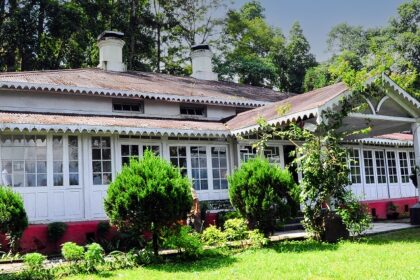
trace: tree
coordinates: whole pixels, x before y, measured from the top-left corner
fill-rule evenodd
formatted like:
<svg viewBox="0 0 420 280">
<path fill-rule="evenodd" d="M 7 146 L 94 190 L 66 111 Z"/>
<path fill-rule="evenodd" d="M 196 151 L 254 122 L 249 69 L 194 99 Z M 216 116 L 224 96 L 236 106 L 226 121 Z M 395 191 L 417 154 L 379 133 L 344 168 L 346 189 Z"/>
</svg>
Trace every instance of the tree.
<svg viewBox="0 0 420 280">
<path fill-rule="evenodd" d="M 8 187 L 0 186 L 0 233 L 5 234 L 9 242 L 11 249 L 16 249 L 17 243 L 21 236 L 28 225 L 28 221 L 26 212 L 24 206 L 23 201 L 20 195 L 14 192 Z"/>
<path fill-rule="evenodd" d="M 248 84 L 258 86 L 272 87 L 276 84 L 277 74 L 273 59 L 275 53 L 284 53 L 284 48 L 285 38 L 279 29 L 273 28 L 266 23 L 264 13 L 264 9 L 258 1 L 253 1 L 245 4 L 239 11 L 230 10 L 228 13 L 223 33 L 225 35 L 221 37 L 220 48 L 222 54 L 216 59 L 217 65 L 217 69 L 222 79 L 229 80 L 233 80 L 238 79 L 240 83 Z"/>
<path fill-rule="evenodd" d="M 351 184 L 349 177 L 349 168 L 347 164 L 348 152 L 342 144 L 345 137 L 351 134 L 358 134 L 365 133 L 369 129 L 357 131 L 340 132 L 343 119 L 351 112 L 359 110 L 364 99 L 359 97 L 367 92 L 360 92 L 355 89 L 354 94 L 342 100 L 336 109 L 330 109 L 323 111 L 320 123 L 313 132 L 294 124 L 282 129 L 270 126 L 266 121 L 260 121 L 261 137 L 256 147 L 264 147 L 266 142 L 270 139 L 277 137 L 288 139 L 296 146 L 295 159 L 298 169 L 302 174 L 302 178 L 299 184 L 300 201 L 303 206 L 304 220 L 303 222 L 306 230 L 313 234 L 316 239 L 324 241 L 335 242 L 342 238 L 349 237 L 346 229 L 359 234 L 370 226 L 370 218 L 368 214 L 360 203 L 355 203 L 354 197 L 347 186 Z"/>
<path fill-rule="evenodd" d="M 268 160 L 259 157 L 242 164 L 232 175 L 228 177 L 229 185 L 229 195 L 231 203 L 248 221 L 251 228 L 257 228 L 261 230 L 266 234 L 273 231 L 277 220 L 284 222 L 291 216 L 296 205 L 295 194 L 295 183 L 292 175 L 288 170 L 284 170 L 277 166 L 270 164 Z"/>
<path fill-rule="evenodd" d="M 153 247 L 155 255 L 157 255 L 159 246 L 158 241 L 161 230 L 165 227 L 170 227 L 178 221 L 186 218 L 191 209 L 192 205 L 191 183 L 187 178 L 182 176 L 179 170 L 163 159 L 155 155 L 150 151 L 146 151 L 143 158 L 139 160 L 132 159 L 129 165 L 124 166 L 121 172 L 109 186 L 105 200 L 105 210 L 112 224 L 118 228 L 134 234 L 139 234 L 145 231 L 151 231 L 153 234 Z"/>
<path fill-rule="evenodd" d="M 303 34 L 303 30 L 298 22 L 295 22 L 292 27 L 290 31 L 288 39 L 288 43 L 286 47 L 286 65 L 281 65 L 280 63 L 281 68 L 285 67 L 286 68 L 285 72 L 283 69 L 279 69 L 286 77 L 280 80 L 286 81 L 278 85 L 280 90 L 289 92 L 298 93 L 303 93 L 303 84 L 306 71 L 311 67 L 316 66 L 316 61 L 314 56 L 310 52 L 310 46 L 308 42 Z"/>
<path fill-rule="evenodd" d="M 330 84 L 332 79 L 330 73 L 328 69 L 329 65 L 327 64 L 320 64 L 320 65 L 313 67 L 310 68 L 306 71 L 303 84 L 303 91 L 305 92 L 312 91 L 312 90 L 324 87 Z"/>
</svg>

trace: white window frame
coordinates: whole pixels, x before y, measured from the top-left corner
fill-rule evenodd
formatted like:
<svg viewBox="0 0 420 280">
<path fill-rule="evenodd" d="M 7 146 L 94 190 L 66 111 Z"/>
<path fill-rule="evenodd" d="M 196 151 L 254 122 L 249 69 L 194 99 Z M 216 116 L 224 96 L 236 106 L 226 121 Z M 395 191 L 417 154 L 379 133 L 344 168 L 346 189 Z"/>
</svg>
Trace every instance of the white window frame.
<svg viewBox="0 0 420 280">
<path fill-rule="evenodd" d="M 204 190 L 194 190 L 198 193 L 204 194 L 209 193 L 227 192 L 227 189 L 213 189 L 213 176 L 212 172 L 213 166 L 212 167 L 211 147 L 225 147 L 227 156 L 227 175 L 231 174 L 230 173 L 230 152 L 228 144 L 212 143 L 207 142 L 209 141 L 199 141 L 184 143 L 177 142 L 173 140 L 169 140 L 167 146 L 167 153 L 163 156 L 170 162 L 170 155 L 169 153 L 170 147 L 186 147 L 187 157 L 187 175 L 190 180 L 192 180 L 191 158 L 190 147 L 198 146 L 202 146 L 206 148 L 207 170 L 208 189 Z"/>
</svg>

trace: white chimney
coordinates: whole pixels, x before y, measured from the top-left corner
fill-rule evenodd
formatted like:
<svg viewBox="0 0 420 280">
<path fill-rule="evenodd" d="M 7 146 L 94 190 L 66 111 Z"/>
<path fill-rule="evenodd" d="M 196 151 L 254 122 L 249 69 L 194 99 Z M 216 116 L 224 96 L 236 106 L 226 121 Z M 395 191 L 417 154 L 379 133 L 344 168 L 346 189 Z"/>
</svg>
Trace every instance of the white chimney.
<svg viewBox="0 0 420 280">
<path fill-rule="evenodd" d="M 125 43 L 122 39 L 124 35 L 123 33 L 114 31 L 105 31 L 99 35 L 97 39 L 97 45 L 99 48 L 99 63 L 98 68 L 108 71 L 115 71 L 119 72 L 126 71 L 126 65 L 123 63 L 122 56 L 123 51 L 122 50 Z"/>
<path fill-rule="evenodd" d="M 191 48 L 192 70 L 192 77 L 198 79 L 205 80 L 209 80 L 218 81 L 218 75 L 212 71 L 213 66 L 212 61 L 213 54 L 208 45 L 205 44 L 201 45 L 196 45 Z"/>
</svg>

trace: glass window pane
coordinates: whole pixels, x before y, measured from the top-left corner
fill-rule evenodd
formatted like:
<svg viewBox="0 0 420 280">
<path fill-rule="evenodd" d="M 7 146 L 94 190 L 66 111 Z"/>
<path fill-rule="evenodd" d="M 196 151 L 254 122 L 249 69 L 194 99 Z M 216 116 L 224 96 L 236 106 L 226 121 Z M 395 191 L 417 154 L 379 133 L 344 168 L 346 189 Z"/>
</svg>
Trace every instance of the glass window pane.
<svg viewBox="0 0 420 280">
<path fill-rule="evenodd" d="M 37 164 L 37 173 L 47 173 L 47 162 L 45 161 L 38 161 Z"/>
<path fill-rule="evenodd" d="M 53 176 L 53 180 L 54 186 L 63 186 L 63 175 L 61 174 L 56 174 Z"/>
<path fill-rule="evenodd" d="M 99 149 L 92 149 L 92 159 L 95 160 L 100 160 L 101 158 L 101 150 Z"/>
<path fill-rule="evenodd" d="M 93 174 L 93 184 L 96 185 L 101 185 L 102 183 L 102 175 L 100 174 Z"/>
<path fill-rule="evenodd" d="M 79 185 L 79 175 L 77 174 L 70 174 L 69 177 L 69 181 L 70 185 L 74 186 L 75 185 Z"/>
<path fill-rule="evenodd" d="M 78 161 L 70 161 L 69 164 L 69 172 L 73 173 L 77 173 L 78 171 Z"/>
<path fill-rule="evenodd" d="M 34 174 L 27 174 L 26 177 L 26 186 L 29 187 L 35 187 L 36 185 L 36 175 Z"/>
<path fill-rule="evenodd" d="M 37 177 L 37 185 L 40 186 L 47 186 L 47 175 L 45 174 L 38 174 Z"/>
<path fill-rule="evenodd" d="M 53 172 L 56 173 L 62 173 L 63 171 L 63 162 L 61 161 L 54 161 L 53 164 Z"/>
<path fill-rule="evenodd" d="M 102 159 L 105 160 L 110 160 L 111 158 L 111 149 L 103 149 L 102 152 Z"/>
<path fill-rule="evenodd" d="M 93 171 L 93 172 L 98 173 L 98 172 L 102 172 L 101 161 L 94 161 L 93 163 L 92 161 Z"/>
<path fill-rule="evenodd" d="M 103 161 L 103 165 L 102 172 L 111 172 L 111 161 Z"/>
</svg>

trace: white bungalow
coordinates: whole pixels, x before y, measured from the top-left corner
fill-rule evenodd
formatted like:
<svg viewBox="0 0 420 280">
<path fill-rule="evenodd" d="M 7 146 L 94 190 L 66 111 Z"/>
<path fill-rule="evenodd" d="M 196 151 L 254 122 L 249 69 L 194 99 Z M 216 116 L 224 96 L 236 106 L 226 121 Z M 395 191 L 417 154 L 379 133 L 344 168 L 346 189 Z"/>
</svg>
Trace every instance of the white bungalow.
<svg viewBox="0 0 420 280">
<path fill-rule="evenodd" d="M 12 187 L 23 196 L 29 219 L 32 224 L 41 224 L 56 221 L 80 222 L 106 219 L 103 206 L 103 200 L 108 186 L 130 156 L 140 156 L 149 147 L 174 164 L 181 167 L 192 181 L 201 201 L 208 201 L 213 209 L 228 207 L 228 185 L 225 176 L 243 161 L 256 154 L 250 144 L 257 128 L 256 119 L 261 115 L 274 125 L 280 125 L 292 121 L 315 124 L 320 121 L 320 113 L 326 108 L 334 108 L 340 97 L 350 93 L 344 84 L 337 84 L 300 95 L 281 93 L 262 88 L 217 81 L 217 75 L 212 72 L 210 48 L 204 45 L 192 48 L 193 73 L 191 78 L 159 74 L 127 71 L 123 62 L 121 33 L 105 32 L 99 37 L 100 63 L 97 69 L 83 69 L 4 73 L 0 74 L 0 157 L 1 183 Z M 413 167 L 420 164 L 420 103 L 385 76 L 379 98 L 368 100 L 369 111 L 362 114 L 353 114 L 346 119 L 343 129 L 349 130 L 364 127 L 367 118 L 374 125 L 369 139 L 351 139 L 346 143 L 352 150 L 352 157 L 359 162 L 351 166 L 352 189 L 362 200 L 366 201 L 378 216 L 383 217 L 383 204 L 392 200 L 405 211 L 418 201 L 418 193 L 409 178 Z M 289 163 L 288 151 L 294 147 L 287 141 L 273 140 L 264 154 L 271 160 L 283 166 Z M 287 102 L 291 109 L 284 115 L 278 116 L 276 107 Z"/>
</svg>

